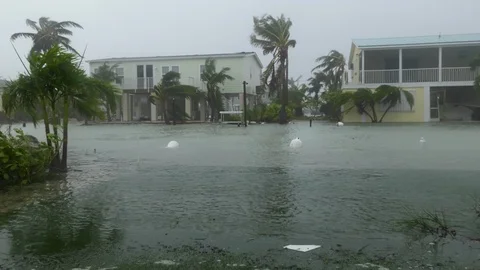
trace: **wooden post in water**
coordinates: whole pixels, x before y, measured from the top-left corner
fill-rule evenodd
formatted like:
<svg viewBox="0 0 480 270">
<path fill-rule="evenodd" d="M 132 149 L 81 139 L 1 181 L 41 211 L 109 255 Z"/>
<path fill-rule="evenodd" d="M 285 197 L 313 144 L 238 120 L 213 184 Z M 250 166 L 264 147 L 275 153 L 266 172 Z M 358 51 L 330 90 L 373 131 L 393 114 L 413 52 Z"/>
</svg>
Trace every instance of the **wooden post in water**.
<svg viewBox="0 0 480 270">
<path fill-rule="evenodd" d="M 244 126 L 247 127 L 247 107 L 246 100 L 247 102 L 246 95 L 246 85 L 249 84 L 245 81 L 243 81 L 243 95 L 244 111 Z"/>
<path fill-rule="evenodd" d="M 309 123 L 310 123 L 310 127 L 312 127 L 312 121 L 313 121 L 311 117 Z"/>
</svg>

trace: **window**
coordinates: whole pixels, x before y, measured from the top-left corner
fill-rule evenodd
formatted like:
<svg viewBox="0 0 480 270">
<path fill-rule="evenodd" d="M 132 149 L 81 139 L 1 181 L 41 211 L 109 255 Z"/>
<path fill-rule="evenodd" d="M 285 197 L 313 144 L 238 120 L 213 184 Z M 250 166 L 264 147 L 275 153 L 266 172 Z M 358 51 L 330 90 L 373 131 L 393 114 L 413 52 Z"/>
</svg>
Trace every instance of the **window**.
<svg viewBox="0 0 480 270">
<path fill-rule="evenodd" d="M 146 65 L 146 77 L 148 78 L 152 78 L 153 76 L 153 65 Z"/>
<path fill-rule="evenodd" d="M 124 69 L 122 68 L 116 68 L 115 71 L 116 78 L 115 79 L 115 83 L 121 85 L 123 85 L 124 79 Z"/>
<path fill-rule="evenodd" d="M 401 102 L 396 105 L 389 110 L 389 112 L 414 112 L 415 110 L 415 104 L 411 109 L 408 103 L 404 94 L 402 92 Z M 388 107 L 388 105 L 386 105 L 380 104 L 380 111 L 384 112 Z M 415 100 L 416 95 L 416 91 L 414 90 L 406 90 L 409 92 L 413 95 L 413 96 Z"/>
<path fill-rule="evenodd" d="M 205 69 L 205 65 L 200 65 L 200 74 L 204 74 L 203 73 Z"/>
<path fill-rule="evenodd" d="M 142 65 L 137 65 L 137 78 L 143 78 L 144 76 L 144 66 Z"/>
<path fill-rule="evenodd" d="M 171 69 L 171 71 L 178 73 L 180 73 L 179 70 L 179 66 L 172 66 Z"/>
<path fill-rule="evenodd" d="M 164 75 L 169 72 L 169 66 L 162 66 L 162 75 Z"/>
<path fill-rule="evenodd" d="M 97 74 L 98 72 L 98 68 L 95 68 L 94 70 L 94 74 Z"/>
</svg>

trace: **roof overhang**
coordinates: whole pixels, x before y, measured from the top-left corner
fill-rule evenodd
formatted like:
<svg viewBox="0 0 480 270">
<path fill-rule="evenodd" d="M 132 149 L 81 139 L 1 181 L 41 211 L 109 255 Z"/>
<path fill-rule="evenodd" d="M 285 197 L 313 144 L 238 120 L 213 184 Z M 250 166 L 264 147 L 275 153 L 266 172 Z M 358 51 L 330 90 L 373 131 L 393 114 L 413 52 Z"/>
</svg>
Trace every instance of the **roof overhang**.
<svg viewBox="0 0 480 270">
<path fill-rule="evenodd" d="M 416 48 L 447 47 L 469 46 L 473 46 L 480 45 L 480 41 L 474 41 L 470 42 L 458 42 L 444 43 L 446 42 L 440 43 L 433 43 L 411 44 L 403 44 L 387 45 L 383 45 L 361 46 L 356 46 L 354 42 L 351 46 L 355 46 L 362 50 L 372 50 L 393 49 Z"/>
<path fill-rule="evenodd" d="M 216 54 L 208 55 L 195 55 L 173 56 L 168 56 L 146 57 L 136 57 L 112 58 L 98 59 L 86 60 L 85 62 L 90 64 L 95 63 L 99 63 L 114 62 L 118 63 L 125 62 L 141 62 L 160 61 L 177 60 L 196 59 L 200 59 L 215 58 L 213 59 L 222 58 L 240 58 L 249 56 L 253 56 L 260 67 L 263 68 L 263 65 L 258 56 L 254 51 L 249 53 L 237 54 L 227 54 L 221 55 L 223 54 L 214 55 Z"/>
</svg>

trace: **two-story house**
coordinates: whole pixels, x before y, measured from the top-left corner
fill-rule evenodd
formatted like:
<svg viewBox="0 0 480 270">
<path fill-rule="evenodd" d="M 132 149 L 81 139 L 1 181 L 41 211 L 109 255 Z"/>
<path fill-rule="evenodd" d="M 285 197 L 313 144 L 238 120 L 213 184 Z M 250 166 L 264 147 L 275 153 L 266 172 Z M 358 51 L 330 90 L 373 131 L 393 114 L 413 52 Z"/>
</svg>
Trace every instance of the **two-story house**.
<svg viewBox="0 0 480 270">
<path fill-rule="evenodd" d="M 480 54 L 480 34 L 460 34 L 458 35 L 444 35 L 390 38 L 359 39 L 353 40 L 349 60 L 348 80 L 344 87 L 345 91 L 354 90 L 360 88 L 368 88 L 373 89 L 382 84 L 386 84 L 398 86 L 412 93 L 415 99 L 415 103 L 412 110 L 406 101 L 402 102 L 390 110 L 383 121 L 388 122 L 424 122 L 446 120 L 471 120 L 472 116 L 471 108 L 480 107 L 480 101 L 475 94 L 473 87 L 474 80 L 479 72 L 470 68 L 470 64 L 474 57 Z M 344 116 L 344 122 L 365 122 L 369 120 L 364 115 L 360 115 L 356 110 L 352 110 Z M 383 108 L 379 105 L 378 110 L 382 112 Z"/>
<path fill-rule="evenodd" d="M 154 86 L 160 82 L 163 75 L 170 71 L 181 73 L 181 84 L 197 86 L 200 90 L 206 91 L 205 85 L 201 80 L 200 76 L 204 69 L 206 60 L 210 58 L 215 59 L 217 71 L 226 66 L 230 68 L 229 73 L 235 80 L 228 80 L 221 87 L 221 91 L 224 97 L 224 106 L 226 111 L 243 110 L 243 80 L 248 83 L 246 88 L 247 96 L 247 104 L 252 104 L 255 99 L 256 89 L 261 83 L 262 63 L 255 52 L 241 52 L 239 53 L 192 55 L 112 58 L 89 60 L 90 72 L 94 73 L 97 68 L 105 63 L 109 65 L 117 65 L 116 69 L 117 79 L 115 83 L 123 90 L 121 105 L 117 112 L 117 119 L 123 121 L 142 120 L 150 120 L 155 121 L 161 119 L 162 113 L 154 105 L 150 103 L 148 98 Z M 205 121 L 208 117 L 208 109 L 205 101 L 193 102 L 185 100 L 175 100 L 177 106 L 181 108 L 194 120 Z"/>
</svg>

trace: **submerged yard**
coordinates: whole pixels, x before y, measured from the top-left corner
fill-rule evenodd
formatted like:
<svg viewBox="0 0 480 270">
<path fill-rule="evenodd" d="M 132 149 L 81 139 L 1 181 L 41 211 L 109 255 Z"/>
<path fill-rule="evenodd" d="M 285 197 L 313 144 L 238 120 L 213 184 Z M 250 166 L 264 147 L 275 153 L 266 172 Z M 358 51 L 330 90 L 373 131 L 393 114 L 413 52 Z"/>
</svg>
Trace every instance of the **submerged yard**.
<svg viewBox="0 0 480 270">
<path fill-rule="evenodd" d="M 219 269 L 234 267 L 246 269 L 353 269 L 382 269 L 372 264 L 395 269 L 431 269 L 474 269 L 480 267 L 477 249 L 480 245 L 463 236 L 480 237 L 473 205 L 476 191 L 480 190 L 478 158 L 480 151 L 478 141 L 479 125 L 472 124 L 366 125 L 347 125 L 339 127 L 326 123 L 314 123 L 311 129 L 306 121 L 285 126 L 271 125 L 254 125 L 247 127 L 208 125 L 127 125 L 71 126 L 71 168 L 65 180 L 53 180 L 0 195 L 0 263 L 8 269 L 103 269 L 113 267 L 120 269 Z M 458 231 L 458 239 L 449 241 L 438 250 L 433 250 L 428 240 L 411 242 L 406 234 L 395 229 L 395 221 L 404 218 L 405 208 L 440 210 Z M 322 245 L 319 249 L 304 253 L 282 249 L 287 244 L 307 244 Z M 303 148 L 293 150 L 288 147 L 290 140 L 298 136 L 303 142 Z M 42 128 L 26 127 L 25 132 L 42 138 Z M 179 141 L 180 149 L 165 149 L 170 140 Z M 423 136 L 426 143 L 418 142 Z"/>
</svg>

